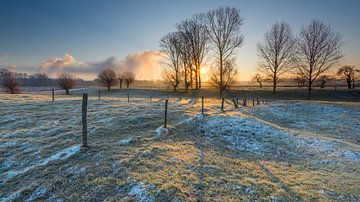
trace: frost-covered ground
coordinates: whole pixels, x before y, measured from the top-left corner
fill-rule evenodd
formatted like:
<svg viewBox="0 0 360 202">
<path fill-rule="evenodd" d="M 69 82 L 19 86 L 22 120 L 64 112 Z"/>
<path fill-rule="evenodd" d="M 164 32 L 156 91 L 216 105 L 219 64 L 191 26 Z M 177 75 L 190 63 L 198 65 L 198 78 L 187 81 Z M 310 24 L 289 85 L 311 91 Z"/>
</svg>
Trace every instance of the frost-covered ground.
<svg viewBox="0 0 360 202">
<path fill-rule="evenodd" d="M 124 94 L 112 93 L 103 93 L 101 101 L 97 100 L 96 92 L 90 91 L 88 111 L 89 148 L 81 148 L 81 99 L 80 92 L 72 96 L 57 95 L 55 103 L 48 95 L 25 94 L 17 95 L 9 95 L 1 94 L 0 107 L 0 201 L 72 201 L 133 200 L 137 201 L 204 200 L 227 201 L 236 200 L 337 200 L 360 201 L 360 128 L 360 105 L 356 103 L 333 103 L 302 101 L 278 101 L 265 105 L 235 108 L 227 100 L 225 111 L 219 111 L 219 100 L 207 98 L 205 102 L 205 115 L 200 115 L 200 99 L 172 97 L 169 102 L 168 128 L 163 128 L 164 100 L 168 97 L 163 93 L 144 94 L 140 93 L 132 95 L 129 104 Z"/>
</svg>

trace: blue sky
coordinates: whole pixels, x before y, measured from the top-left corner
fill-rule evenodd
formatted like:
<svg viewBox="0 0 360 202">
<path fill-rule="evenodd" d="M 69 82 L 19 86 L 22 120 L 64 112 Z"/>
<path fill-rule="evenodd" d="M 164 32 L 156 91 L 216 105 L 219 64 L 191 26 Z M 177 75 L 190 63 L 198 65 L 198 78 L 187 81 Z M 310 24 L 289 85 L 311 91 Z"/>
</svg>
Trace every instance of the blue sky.
<svg viewBox="0 0 360 202">
<path fill-rule="evenodd" d="M 239 8 L 244 19 L 243 32 L 245 38 L 244 45 L 238 51 L 236 56 L 241 78 L 246 80 L 256 69 L 256 63 L 257 59 L 256 48 L 257 43 L 262 40 L 264 34 L 274 22 L 285 21 L 291 25 L 295 33 L 304 25 L 308 24 L 314 18 L 322 20 L 326 23 L 331 25 L 333 29 L 343 35 L 345 43 L 343 48 L 345 56 L 344 62 L 360 66 L 360 11 L 360 0 L 247 0 L 183 0 L 179 1 L 171 0 L 75 0 L 0 0 L 0 66 L 16 65 L 16 69 L 22 71 L 35 71 L 43 61 L 55 57 L 63 57 L 65 53 L 70 53 L 77 61 L 97 62 L 105 60 L 111 56 L 115 56 L 120 60 L 131 54 L 148 50 L 157 50 L 160 38 L 174 29 L 175 24 L 197 12 L 204 12 L 220 6 L 235 6 Z"/>
</svg>

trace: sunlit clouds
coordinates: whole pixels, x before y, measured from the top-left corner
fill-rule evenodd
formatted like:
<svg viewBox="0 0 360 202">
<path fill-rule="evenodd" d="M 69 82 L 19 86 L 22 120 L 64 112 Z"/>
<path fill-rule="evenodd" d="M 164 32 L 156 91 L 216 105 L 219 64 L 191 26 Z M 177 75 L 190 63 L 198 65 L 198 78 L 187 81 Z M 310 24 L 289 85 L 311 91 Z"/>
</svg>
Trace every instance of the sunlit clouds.
<svg viewBox="0 0 360 202">
<path fill-rule="evenodd" d="M 98 73 L 103 70 L 108 68 L 112 69 L 118 73 L 126 71 L 131 71 L 135 74 L 137 79 L 142 80 L 153 80 L 160 79 L 161 73 L 161 69 L 159 66 L 160 54 L 156 51 L 144 51 L 127 55 L 126 59 L 120 60 L 116 57 L 110 57 L 102 61 L 96 62 L 86 62 L 77 60 L 74 56 L 68 53 L 64 54 L 63 58 L 59 57 L 50 58 L 46 60 L 39 65 L 39 71 L 43 73 L 47 73 L 51 77 L 55 78 L 58 74 L 63 72 L 67 73 L 71 73 L 80 78 L 87 80 L 91 80 L 96 78 Z"/>
</svg>

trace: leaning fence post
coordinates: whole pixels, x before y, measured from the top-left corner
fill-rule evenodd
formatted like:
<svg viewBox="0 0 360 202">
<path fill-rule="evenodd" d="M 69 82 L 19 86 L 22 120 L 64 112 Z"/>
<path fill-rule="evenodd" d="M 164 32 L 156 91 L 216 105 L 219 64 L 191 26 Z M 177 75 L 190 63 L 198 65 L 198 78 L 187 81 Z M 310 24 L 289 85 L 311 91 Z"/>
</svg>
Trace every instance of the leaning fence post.
<svg viewBox="0 0 360 202">
<path fill-rule="evenodd" d="M 222 112 L 224 109 L 224 98 L 222 96 L 221 107 Z"/>
<path fill-rule="evenodd" d="M 52 89 L 52 100 L 54 103 L 54 89 Z"/>
<path fill-rule="evenodd" d="M 165 114 L 164 121 L 164 128 L 168 127 L 167 126 L 167 112 L 168 104 L 168 100 L 165 100 L 165 112 L 164 116 Z"/>
<path fill-rule="evenodd" d="M 83 135 L 83 147 L 87 147 L 88 146 L 87 143 L 87 108 L 88 94 L 86 93 L 83 94 L 82 107 L 82 123 L 83 129 L 82 127 Z"/>
<path fill-rule="evenodd" d="M 204 115 L 204 96 L 202 96 L 202 115 Z"/>
<path fill-rule="evenodd" d="M 98 100 L 102 99 L 101 98 L 101 93 L 99 89 L 98 94 Z"/>
</svg>

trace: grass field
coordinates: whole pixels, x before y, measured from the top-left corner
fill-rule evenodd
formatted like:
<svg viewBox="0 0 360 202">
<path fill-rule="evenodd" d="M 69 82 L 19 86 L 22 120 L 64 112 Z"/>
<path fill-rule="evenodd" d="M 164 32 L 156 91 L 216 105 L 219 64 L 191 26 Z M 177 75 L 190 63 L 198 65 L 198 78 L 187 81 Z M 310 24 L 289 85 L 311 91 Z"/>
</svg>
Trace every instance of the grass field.
<svg viewBox="0 0 360 202">
<path fill-rule="evenodd" d="M 151 90 L 130 90 L 103 92 L 101 100 L 97 99 L 97 89 L 76 91 L 70 96 L 57 94 L 53 103 L 49 92 L 13 95 L 1 94 L 0 103 L 0 184 L 0 201 L 141 201 L 231 201 L 248 200 L 299 201 L 360 201 L 360 195 L 360 95 L 359 91 L 336 90 L 314 90 L 313 100 L 307 100 L 306 90 L 296 89 L 291 90 L 281 89 L 275 96 L 267 89 L 242 89 L 226 93 L 225 111 L 220 110 L 220 102 L 216 91 L 195 91 L 190 94 Z M 81 148 L 81 92 L 89 92 L 88 118 L 89 142 L 90 148 Z M 164 99 L 169 99 L 168 127 L 163 129 Z M 248 99 L 248 107 L 235 108 L 230 99 Z M 267 104 L 252 106 L 252 98 L 271 101 Z M 205 96 L 205 115 L 201 115 L 201 103 L 200 96 Z M 128 92 L 130 96 L 130 102 L 126 101 Z"/>
</svg>

